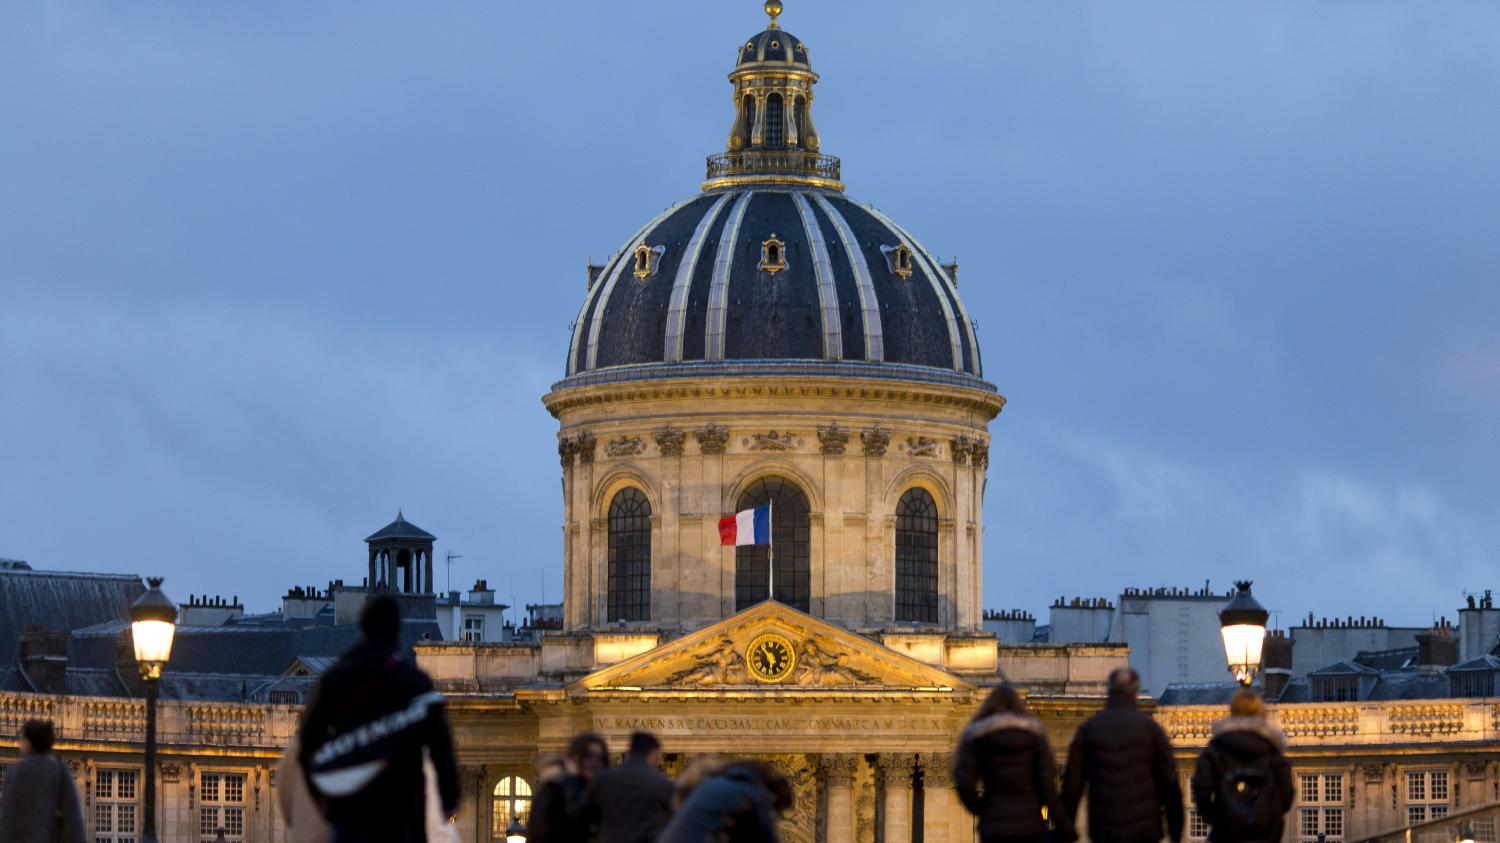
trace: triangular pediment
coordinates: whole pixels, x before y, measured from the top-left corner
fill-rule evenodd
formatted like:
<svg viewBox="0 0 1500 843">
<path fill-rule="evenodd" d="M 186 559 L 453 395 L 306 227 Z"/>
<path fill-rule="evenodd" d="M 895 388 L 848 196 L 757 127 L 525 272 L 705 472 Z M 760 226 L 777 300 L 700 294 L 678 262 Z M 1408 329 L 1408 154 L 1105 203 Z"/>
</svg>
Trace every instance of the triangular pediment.
<svg viewBox="0 0 1500 843">
<path fill-rule="evenodd" d="M 799 691 L 969 691 L 973 686 L 952 674 L 780 603 L 767 601 L 721 621 L 583 677 L 570 686 L 574 691 L 670 689 L 676 691 L 722 690 Z"/>
</svg>

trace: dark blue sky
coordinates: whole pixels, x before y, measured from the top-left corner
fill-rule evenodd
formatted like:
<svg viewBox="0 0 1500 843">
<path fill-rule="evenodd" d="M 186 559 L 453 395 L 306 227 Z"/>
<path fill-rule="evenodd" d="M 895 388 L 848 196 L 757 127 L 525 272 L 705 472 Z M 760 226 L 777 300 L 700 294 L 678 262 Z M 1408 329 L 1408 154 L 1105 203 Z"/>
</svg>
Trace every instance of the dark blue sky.
<svg viewBox="0 0 1500 843">
<path fill-rule="evenodd" d="M 48 568 L 166 573 L 169 594 L 237 593 L 264 611 L 289 585 L 363 576 L 363 537 L 403 510 L 456 553 L 455 585 L 486 576 L 508 602 L 559 596 L 561 507 L 552 421 L 538 400 L 560 372 L 589 257 L 601 259 L 661 208 L 693 192 L 731 122 L 728 73 L 738 44 L 766 20 L 753 0 L 576 3 L 9 3 L 0 10 L 0 554 Z M 1285 622 L 1310 610 L 1421 623 L 1460 604 L 1463 589 L 1500 588 L 1500 110 L 1500 3 L 1146 3 L 789 1 L 782 23 L 807 42 L 822 81 L 815 113 L 826 151 L 842 157 L 850 195 L 883 208 L 944 258 L 955 255 L 990 377 L 1011 401 L 994 426 L 986 521 L 986 606 L 1042 611 L 1052 597 L 1250 577 Z"/>
</svg>

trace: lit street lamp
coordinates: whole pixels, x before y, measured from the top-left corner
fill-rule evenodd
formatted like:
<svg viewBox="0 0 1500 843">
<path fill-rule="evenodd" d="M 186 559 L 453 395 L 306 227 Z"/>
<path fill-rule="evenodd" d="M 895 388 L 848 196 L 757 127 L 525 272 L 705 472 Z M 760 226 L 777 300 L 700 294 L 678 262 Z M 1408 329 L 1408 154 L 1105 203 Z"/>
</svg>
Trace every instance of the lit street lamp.
<svg viewBox="0 0 1500 843">
<path fill-rule="evenodd" d="M 144 802 L 142 816 L 142 843 L 157 843 L 155 823 L 156 741 L 156 711 L 160 679 L 171 652 L 177 615 L 176 608 L 160 589 L 162 577 L 147 578 L 148 590 L 130 606 L 130 615 L 134 654 L 140 674 L 146 685 L 146 730 Z"/>
<path fill-rule="evenodd" d="M 506 829 L 506 843 L 526 843 L 527 839 L 527 832 L 525 827 L 517 817 Z"/>
<path fill-rule="evenodd" d="M 1236 593 L 1220 612 L 1221 632 L 1229 671 L 1233 674 L 1237 683 L 1243 686 L 1250 686 L 1261 666 L 1263 645 L 1269 613 L 1251 594 L 1251 581 L 1236 581 Z"/>
<path fill-rule="evenodd" d="M 1458 830 L 1457 843 L 1475 843 L 1475 832 L 1472 823 L 1466 823 Z"/>
</svg>

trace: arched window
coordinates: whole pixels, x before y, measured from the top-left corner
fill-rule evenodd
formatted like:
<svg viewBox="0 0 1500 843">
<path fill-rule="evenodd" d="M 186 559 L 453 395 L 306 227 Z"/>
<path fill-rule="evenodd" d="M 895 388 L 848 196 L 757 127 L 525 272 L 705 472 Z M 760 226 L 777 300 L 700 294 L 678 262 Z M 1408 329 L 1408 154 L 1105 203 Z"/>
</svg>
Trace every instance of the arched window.
<svg viewBox="0 0 1500 843">
<path fill-rule="evenodd" d="M 763 144 L 766 148 L 779 149 L 785 146 L 785 136 L 783 118 L 783 100 L 779 94 L 771 94 L 766 99 L 766 109 Z"/>
<path fill-rule="evenodd" d="M 896 621 L 912 621 L 934 624 L 938 622 L 938 519 L 936 503 L 930 493 L 921 488 L 911 488 L 900 497 L 896 511 L 895 546 L 896 593 L 895 612 Z"/>
<path fill-rule="evenodd" d="M 607 621 L 646 621 L 650 619 L 651 573 L 651 507 L 645 496 L 638 488 L 626 487 L 614 495 L 609 508 L 608 519 Z"/>
<path fill-rule="evenodd" d="M 532 787 L 526 780 L 518 776 L 508 776 L 502 778 L 493 788 L 492 813 L 492 840 L 503 841 L 507 839 L 506 831 L 513 821 L 519 820 L 523 826 L 528 824 L 532 797 Z"/>
<path fill-rule="evenodd" d="M 772 504 L 772 547 L 748 545 L 736 547 L 736 611 L 743 610 L 767 599 L 770 585 L 769 576 L 774 562 L 775 600 L 805 612 L 810 611 L 810 509 L 806 495 L 791 482 L 775 476 L 754 481 L 741 495 L 735 508 L 739 511 Z"/>
</svg>

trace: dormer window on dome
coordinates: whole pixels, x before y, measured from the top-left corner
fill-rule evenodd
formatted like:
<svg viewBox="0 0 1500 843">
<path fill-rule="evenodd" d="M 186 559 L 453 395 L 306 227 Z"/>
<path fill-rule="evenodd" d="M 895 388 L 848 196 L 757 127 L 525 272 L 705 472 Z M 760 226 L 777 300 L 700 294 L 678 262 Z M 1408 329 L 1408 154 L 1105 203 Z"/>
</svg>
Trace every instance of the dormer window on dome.
<svg viewBox="0 0 1500 843">
<path fill-rule="evenodd" d="M 887 259 L 889 271 L 903 279 L 909 278 L 912 274 L 912 252 L 905 244 L 899 244 L 893 247 L 881 245 L 881 251 Z"/>
<path fill-rule="evenodd" d="M 634 252 L 634 273 L 637 278 L 643 280 L 656 274 L 658 270 L 660 257 L 665 253 L 665 247 L 659 246 L 650 247 L 642 243 Z"/>
<path fill-rule="evenodd" d="M 774 274 L 787 268 L 785 257 L 785 243 L 779 239 L 774 232 L 770 238 L 762 242 L 762 254 L 759 269 Z"/>
</svg>

